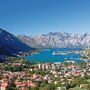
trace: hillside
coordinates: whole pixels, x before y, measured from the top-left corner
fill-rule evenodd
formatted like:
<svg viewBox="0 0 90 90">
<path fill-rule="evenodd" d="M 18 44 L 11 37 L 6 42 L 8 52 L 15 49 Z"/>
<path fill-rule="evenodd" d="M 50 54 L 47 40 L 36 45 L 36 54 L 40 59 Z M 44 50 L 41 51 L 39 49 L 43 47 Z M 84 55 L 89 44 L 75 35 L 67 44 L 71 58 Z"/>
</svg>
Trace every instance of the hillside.
<svg viewBox="0 0 90 90">
<path fill-rule="evenodd" d="M 43 48 L 41 47 L 46 48 L 54 48 L 52 47 L 56 48 L 69 47 L 90 47 L 90 34 L 89 33 L 79 34 L 81 35 L 77 34 L 72 34 L 64 32 L 57 32 L 53 33 L 51 32 L 47 34 L 36 35 L 38 36 L 33 36 L 32 38 L 24 35 L 18 35 L 18 38 L 23 42 L 29 45 L 29 46 L 41 48 L 39 47 Z M 33 41 L 34 44 L 32 44 Z"/>
<path fill-rule="evenodd" d="M 35 48 L 32 48 L 21 41 L 15 36 L 12 34 L 0 28 L 0 55 L 12 55 L 18 52 L 23 51 L 23 52 L 26 51 L 32 50 Z"/>
</svg>

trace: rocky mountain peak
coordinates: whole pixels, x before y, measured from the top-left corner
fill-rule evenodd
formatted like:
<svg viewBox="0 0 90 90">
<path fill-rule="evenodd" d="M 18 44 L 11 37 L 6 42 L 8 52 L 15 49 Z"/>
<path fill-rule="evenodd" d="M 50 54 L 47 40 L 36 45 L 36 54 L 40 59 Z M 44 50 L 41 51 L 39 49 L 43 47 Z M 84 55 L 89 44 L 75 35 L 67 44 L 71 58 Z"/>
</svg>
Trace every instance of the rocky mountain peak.
<svg viewBox="0 0 90 90">
<path fill-rule="evenodd" d="M 57 48 L 66 47 L 79 47 L 90 46 L 90 34 L 89 33 L 79 34 L 74 34 L 63 32 L 49 32 L 51 33 L 39 35 L 35 36 L 34 37 L 29 40 L 27 41 L 29 42 L 27 42 L 23 39 L 21 39 L 25 37 L 23 36 L 19 38 L 19 39 L 26 43 L 29 43 L 28 45 L 31 45 L 32 42 L 36 45 L 32 45 L 32 47 L 36 47 L 34 46 L 39 47 L 47 48 L 50 47 L 59 47 Z M 28 39 L 27 37 L 26 39 Z M 32 41 L 30 40 L 32 39 Z"/>
</svg>

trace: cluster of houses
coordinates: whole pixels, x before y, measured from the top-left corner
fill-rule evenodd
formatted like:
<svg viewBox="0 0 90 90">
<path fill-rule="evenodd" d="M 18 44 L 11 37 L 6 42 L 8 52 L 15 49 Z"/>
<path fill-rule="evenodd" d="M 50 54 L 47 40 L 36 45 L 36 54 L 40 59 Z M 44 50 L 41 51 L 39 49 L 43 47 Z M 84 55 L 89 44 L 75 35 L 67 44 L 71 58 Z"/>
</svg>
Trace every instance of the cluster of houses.
<svg viewBox="0 0 90 90">
<path fill-rule="evenodd" d="M 60 81 L 58 80 L 53 79 L 58 77 L 59 79 L 60 77 L 61 85 L 63 85 L 67 82 L 66 81 L 70 82 L 74 80 L 74 78 L 67 78 L 72 76 L 75 77 L 83 77 L 87 74 L 88 75 L 90 75 L 90 62 L 86 63 L 86 68 L 81 68 L 80 66 L 76 65 L 75 62 L 73 62 L 74 64 L 73 64 L 66 66 L 65 65 L 60 63 L 61 62 L 58 62 L 54 63 L 44 63 L 38 64 L 38 68 L 41 70 L 46 70 L 44 71 L 49 70 L 50 70 L 50 73 L 44 77 L 48 80 L 48 83 L 51 83 L 53 80 L 54 84 L 56 84 Z M 80 84 L 80 87 L 82 87 L 86 85 L 87 84 Z M 57 89 L 60 90 L 62 89 Z"/>
<path fill-rule="evenodd" d="M 77 76 L 83 77 L 86 75 L 84 74 L 90 75 L 90 65 L 89 61 L 87 64 L 86 62 L 86 68 L 82 68 L 73 62 L 73 64 L 67 65 L 65 65 L 59 62 L 55 62 L 53 63 L 39 63 L 28 69 L 28 70 L 32 72 L 33 71 L 46 71 L 44 72 L 48 71 L 48 73 L 43 75 L 35 73 L 26 73 L 29 71 L 25 70 L 27 71 L 23 70 L 25 71 L 14 72 L 2 70 L 0 71 L 2 75 L 1 77 L 0 75 L 0 90 L 5 90 L 6 88 L 10 83 L 9 84 L 10 80 L 11 79 L 16 78 L 14 84 L 15 82 L 16 87 L 20 90 L 28 90 L 27 87 L 33 87 L 37 86 L 37 81 L 48 81 L 46 82 L 51 83 L 53 82 L 56 86 L 60 81 L 62 86 L 63 85 L 66 83 L 66 79 L 69 82 L 73 81 L 72 80 L 72 78 L 67 78 L 71 76 L 79 77 Z M 19 63 L 14 64 L 16 63 L 12 64 L 13 65 L 15 65 Z M 59 86 L 58 89 L 59 90 L 60 90 Z M 56 79 L 57 78 L 59 79 Z"/>
<path fill-rule="evenodd" d="M 16 86 L 17 89 L 18 87 L 18 90 L 29 90 L 27 88 L 31 86 L 31 87 L 35 87 L 36 85 L 36 83 L 32 81 L 32 80 L 28 78 L 25 72 L 15 72 L 5 71 L 1 71 L 2 73 L 2 77 L 0 79 L 0 90 L 6 90 L 6 89 L 9 85 L 11 81 L 10 80 L 16 77 L 17 78 L 14 83 Z M 26 78 L 28 79 L 25 79 Z M 21 80 L 22 79 L 24 80 Z"/>
</svg>

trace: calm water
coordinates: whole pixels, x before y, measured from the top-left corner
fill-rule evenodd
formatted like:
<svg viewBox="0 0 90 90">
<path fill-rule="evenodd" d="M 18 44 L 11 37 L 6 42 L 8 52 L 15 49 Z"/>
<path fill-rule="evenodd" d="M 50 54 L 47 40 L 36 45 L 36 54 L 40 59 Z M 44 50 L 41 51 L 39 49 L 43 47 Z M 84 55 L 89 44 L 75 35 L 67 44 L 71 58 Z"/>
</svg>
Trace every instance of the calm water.
<svg viewBox="0 0 90 90">
<path fill-rule="evenodd" d="M 38 62 L 62 62 L 66 60 L 73 60 L 77 62 L 81 62 L 80 57 L 82 56 L 79 54 L 71 53 L 64 55 L 52 55 L 53 51 L 59 51 L 63 52 L 64 51 L 77 50 L 81 50 L 81 48 L 49 48 L 51 49 L 46 49 L 42 50 L 39 54 L 34 54 L 30 56 L 26 56 L 25 59 L 28 60 Z"/>
</svg>

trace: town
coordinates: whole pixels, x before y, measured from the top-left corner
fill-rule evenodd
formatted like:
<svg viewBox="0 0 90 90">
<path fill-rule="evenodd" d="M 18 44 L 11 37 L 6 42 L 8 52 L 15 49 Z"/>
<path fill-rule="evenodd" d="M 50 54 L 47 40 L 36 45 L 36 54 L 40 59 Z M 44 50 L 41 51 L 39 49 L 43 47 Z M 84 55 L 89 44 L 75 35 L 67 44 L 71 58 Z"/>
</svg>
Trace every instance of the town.
<svg viewBox="0 0 90 90">
<path fill-rule="evenodd" d="M 90 90 L 90 62 L 77 62 L 73 61 L 57 62 L 35 62 L 29 61 L 15 57 L 7 57 L 9 58 L 5 61 L 0 63 L 0 90 Z M 86 59 L 85 55 L 87 55 L 88 50 L 85 50 L 81 53 L 85 56 L 82 58 Z"/>
</svg>

